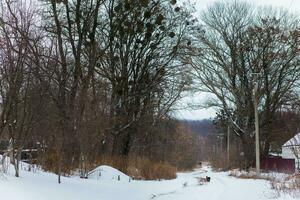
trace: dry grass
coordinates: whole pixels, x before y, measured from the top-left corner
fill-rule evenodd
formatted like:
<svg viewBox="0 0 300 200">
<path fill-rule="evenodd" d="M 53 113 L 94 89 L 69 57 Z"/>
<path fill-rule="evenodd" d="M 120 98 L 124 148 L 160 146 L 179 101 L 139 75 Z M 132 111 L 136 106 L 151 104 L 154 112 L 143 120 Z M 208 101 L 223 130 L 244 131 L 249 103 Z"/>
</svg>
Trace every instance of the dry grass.
<svg viewBox="0 0 300 200">
<path fill-rule="evenodd" d="M 88 172 L 101 165 L 106 165 L 111 166 L 119 170 L 128 175 L 134 179 L 141 180 L 141 179 L 146 180 L 174 179 L 176 176 L 177 168 L 165 162 L 157 162 L 149 160 L 150 159 L 134 156 L 129 157 L 125 157 L 106 155 L 104 155 L 92 161 L 92 163 L 86 162 L 85 164 Z M 47 171 L 51 171 L 56 173 L 58 172 L 57 163 L 58 158 L 56 152 L 48 153 L 42 168 Z M 64 168 L 61 169 L 63 175 L 67 176 L 78 172 L 78 167 L 72 167 L 68 165 L 64 165 Z"/>
<path fill-rule="evenodd" d="M 299 180 L 300 174 L 295 174 L 293 175 L 288 176 L 284 179 L 282 180 L 272 179 L 274 180 L 270 181 L 271 187 L 274 191 L 276 191 L 278 196 L 280 196 L 282 194 L 287 194 L 293 197 L 295 197 L 299 198 L 300 196 L 300 178 Z"/>
<path fill-rule="evenodd" d="M 242 179 L 260 179 L 270 181 L 274 180 L 273 179 L 272 177 L 264 174 L 257 175 L 256 172 L 252 171 L 247 172 L 238 170 L 236 169 L 237 170 L 233 170 L 229 171 L 229 176 L 231 176 Z"/>
<path fill-rule="evenodd" d="M 221 153 L 218 155 L 214 155 L 210 157 L 210 161 L 209 161 L 212 166 L 215 170 L 222 170 L 228 168 L 228 164 L 226 155 L 225 153 Z"/>
<path fill-rule="evenodd" d="M 176 168 L 166 163 L 155 163 L 150 161 L 146 161 L 144 164 L 144 165 L 141 170 L 141 176 L 147 180 L 153 180 L 168 179 L 172 179 L 176 178 Z"/>
<path fill-rule="evenodd" d="M 167 163 L 159 162 L 155 162 L 150 160 L 146 158 L 136 157 L 123 158 L 123 157 L 102 156 L 101 158 L 97 159 L 93 167 L 95 167 L 101 165 L 108 165 L 118 169 L 123 172 L 130 176 L 134 179 L 155 180 L 166 179 L 172 179 L 176 178 L 176 174 L 177 170 L 176 168 Z"/>
</svg>

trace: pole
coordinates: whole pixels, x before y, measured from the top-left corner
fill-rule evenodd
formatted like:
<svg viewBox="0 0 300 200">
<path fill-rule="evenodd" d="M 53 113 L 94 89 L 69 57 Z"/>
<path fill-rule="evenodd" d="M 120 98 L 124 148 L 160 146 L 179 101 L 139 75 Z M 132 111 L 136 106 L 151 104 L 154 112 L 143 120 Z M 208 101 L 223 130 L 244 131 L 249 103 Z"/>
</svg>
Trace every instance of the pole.
<svg viewBox="0 0 300 200">
<path fill-rule="evenodd" d="M 255 80 L 254 84 L 253 95 L 254 102 L 255 120 L 255 144 L 256 162 L 256 170 L 257 176 L 260 172 L 260 155 L 259 138 L 259 124 L 258 113 L 258 109 L 257 94 L 256 96 L 257 90 L 257 83 Z"/>
<path fill-rule="evenodd" d="M 228 165 L 229 167 L 230 155 L 230 127 L 228 124 L 227 135 L 227 159 Z"/>
</svg>

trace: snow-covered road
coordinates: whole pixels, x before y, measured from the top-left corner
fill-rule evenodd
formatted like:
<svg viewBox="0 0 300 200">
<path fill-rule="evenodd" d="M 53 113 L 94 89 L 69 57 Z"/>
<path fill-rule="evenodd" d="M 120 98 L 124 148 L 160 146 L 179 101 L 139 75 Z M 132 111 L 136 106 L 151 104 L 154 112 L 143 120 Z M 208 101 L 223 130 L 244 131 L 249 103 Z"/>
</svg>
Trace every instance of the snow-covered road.
<svg viewBox="0 0 300 200">
<path fill-rule="evenodd" d="M 209 168 L 206 173 L 204 170 L 199 169 L 194 172 L 188 173 L 183 173 L 178 175 L 178 185 L 177 189 L 173 188 L 173 190 L 163 192 L 168 195 L 159 196 L 158 200 L 171 200 L 169 199 L 182 200 L 186 199 L 193 200 L 199 200 L 203 199 L 216 200 L 243 200 L 274 199 L 278 197 L 275 192 L 270 189 L 270 185 L 267 181 L 261 180 L 239 179 L 232 177 L 228 176 L 228 173 L 222 172 L 212 172 Z M 197 177 L 204 177 L 207 176 L 211 177 L 211 181 L 203 185 L 199 185 Z M 180 183 L 187 182 L 187 186 L 185 187 L 181 186 L 184 184 L 179 185 L 179 181 Z M 286 197 L 278 199 L 288 199 Z M 172 191 L 174 193 L 169 193 Z"/>
<path fill-rule="evenodd" d="M 0 199 L 19 200 L 152 200 L 221 200 L 263 200 L 278 199 L 282 200 L 293 199 L 288 195 L 278 197 L 275 192 L 270 189 L 270 185 L 267 181 L 261 180 L 238 179 L 230 176 L 224 172 L 212 172 L 209 167 L 198 169 L 192 172 L 183 173 L 179 173 L 177 179 L 165 181 L 130 181 L 126 175 L 121 174 L 121 182 L 114 178 L 119 171 L 106 167 L 101 176 L 106 178 L 94 178 L 86 180 L 75 178 L 63 178 L 63 184 L 56 184 L 56 175 L 40 171 L 36 173 L 21 171 L 21 178 L 15 178 L 9 175 L 0 179 Z M 210 176 L 211 182 L 199 185 L 198 178 Z"/>
</svg>

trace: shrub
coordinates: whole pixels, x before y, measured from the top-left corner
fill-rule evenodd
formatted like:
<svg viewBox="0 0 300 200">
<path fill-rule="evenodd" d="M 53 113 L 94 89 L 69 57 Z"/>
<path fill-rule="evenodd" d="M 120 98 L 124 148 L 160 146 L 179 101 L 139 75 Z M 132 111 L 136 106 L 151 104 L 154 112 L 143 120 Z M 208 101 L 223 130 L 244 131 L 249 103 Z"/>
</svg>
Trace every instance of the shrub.
<svg viewBox="0 0 300 200">
<path fill-rule="evenodd" d="M 296 174 L 295 175 L 291 175 L 287 177 L 284 179 L 274 179 L 270 181 L 271 187 L 272 189 L 276 191 L 278 196 L 279 196 L 282 194 L 286 194 L 290 195 L 295 198 L 297 197 L 298 199 L 300 196 L 300 181 L 298 176 L 300 175 Z"/>
</svg>

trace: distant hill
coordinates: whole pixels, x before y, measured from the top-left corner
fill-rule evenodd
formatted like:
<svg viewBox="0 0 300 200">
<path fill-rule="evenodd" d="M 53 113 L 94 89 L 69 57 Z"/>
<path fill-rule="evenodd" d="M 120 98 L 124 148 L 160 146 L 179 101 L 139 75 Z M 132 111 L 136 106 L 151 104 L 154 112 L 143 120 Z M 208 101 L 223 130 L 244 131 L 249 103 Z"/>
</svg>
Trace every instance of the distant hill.
<svg viewBox="0 0 300 200">
<path fill-rule="evenodd" d="M 214 130 L 215 128 L 212 120 L 204 119 L 206 120 L 182 120 L 182 123 L 188 128 L 195 134 L 200 135 L 206 137 L 209 133 L 210 132 Z"/>
</svg>

